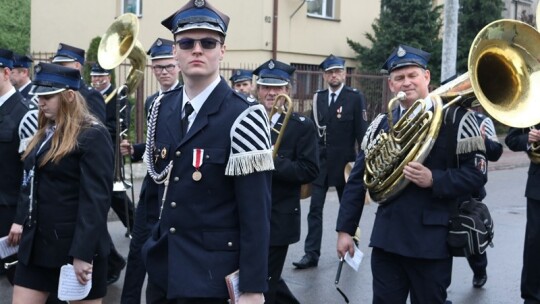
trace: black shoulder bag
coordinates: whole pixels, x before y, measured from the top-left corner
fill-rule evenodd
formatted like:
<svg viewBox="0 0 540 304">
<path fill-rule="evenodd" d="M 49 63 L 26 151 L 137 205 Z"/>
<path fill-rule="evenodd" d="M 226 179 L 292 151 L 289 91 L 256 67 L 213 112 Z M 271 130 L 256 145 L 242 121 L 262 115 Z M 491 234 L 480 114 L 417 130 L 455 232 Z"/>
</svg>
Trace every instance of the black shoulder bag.
<svg viewBox="0 0 540 304">
<path fill-rule="evenodd" d="M 447 243 L 452 256 L 465 257 L 484 253 L 488 246 L 493 247 L 494 225 L 490 212 L 485 204 L 471 196 L 468 201 L 459 202 L 456 209 L 452 213 L 449 222 L 449 230 L 447 238 Z M 450 127 L 445 128 L 447 129 L 448 155 L 447 159 L 449 168 L 458 168 L 455 152 L 455 142 L 452 136 L 457 133 L 451 131 L 455 128 L 450 121 Z M 445 124 L 448 123 L 449 117 L 454 117 L 448 113 L 445 120 Z M 455 110 L 456 107 L 450 107 Z"/>
</svg>

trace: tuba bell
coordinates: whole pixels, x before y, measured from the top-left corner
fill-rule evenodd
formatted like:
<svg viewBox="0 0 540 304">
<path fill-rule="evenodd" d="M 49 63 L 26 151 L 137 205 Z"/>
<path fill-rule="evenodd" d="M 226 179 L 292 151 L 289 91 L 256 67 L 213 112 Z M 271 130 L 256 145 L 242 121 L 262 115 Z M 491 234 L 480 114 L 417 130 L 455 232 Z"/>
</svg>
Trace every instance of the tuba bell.
<svg viewBox="0 0 540 304">
<path fill-rule="evenodd" d="M 527 127 L 540 123 L 540 113 L 537 109 L 539 96 L 540 64 L 537 59 L 540 55 L 540 33 L 530 26 L 522 22 L 511 20 L 499 20 L 489 24 L 478 33 L 470 49 L 468 61 L 468 72 L 449 83 L 430 93 L 428 97 L 433 103 L 433 112 L 427 111 L 424 100 L 417 100 L 404 116 L 393 126 L 391 111 L 388 116 L 390 129 L 388 133 L 380 132 L 365 149 L 365 164 L 364 183 L 372 199 L 381 204 L 389 201 L 403 190 L 410 182 L 404 178 L 403 169 L 411 160 L 423 163 L 429 153 L 438 135 L 442 120 L 442 113 L 449 105 L 457 103 L 467 106 L 472 99 L 477 99 L 482 106 L 494 119 L 513 127 Z M 398 93 L 389 103 L 389 110 L 405 96 Z M 419 113 L 411 119 L 412 112 Z"/>
<path fill-rule="evenodd" d="M 127 112 L 127 96 L 134 92 L 142 79 L 146 62 L 146 54 L 141 44 L 137 39 L 139 28 L 138 18 L 133 14 L 127 13 L 118 17 L 109 27 L 101 39 L 98 49 L 98 63 L 105 69 L 113 69 L 120 65 L 124 60 L 129 59 L 131 67 L 125 83 L 121 86 L 113 93 L 108 96 L 105 101 L 107 103 L 118 95 L 116 110 L 116 136 L 115 141 L 116 145 L 113 192 L 121 192 L 131 188 L 131 184 L 126 181 L 124 174 L 122 156 L 120 152 L 120 141 L 127 135 L 128 129 L 121 130 L 122 114 Z M 123 102 L 124 106 L 120 107 Z"/>
</svg>

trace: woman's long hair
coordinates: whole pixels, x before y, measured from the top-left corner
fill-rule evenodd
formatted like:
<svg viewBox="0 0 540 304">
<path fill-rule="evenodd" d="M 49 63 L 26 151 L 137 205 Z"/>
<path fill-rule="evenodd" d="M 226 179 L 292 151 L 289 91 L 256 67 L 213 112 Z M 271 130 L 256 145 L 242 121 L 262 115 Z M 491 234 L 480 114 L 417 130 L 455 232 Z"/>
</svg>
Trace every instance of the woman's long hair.
<svg viewBox="0 0 540 304">
<path fill-rule="evenodd" d="M 29 144 L 22 157 L 24 160 L 30 153 L 30 152 L 41 144 L 45 138 L 47 129 L 56 126 L 54 133 L 51 139 L 51 147 L 40 162 L 39 167 L 44 166 L 47 162 L 52 162 L 57 164 L 60 159 L 77 148 L 78 143 L 77 138 L 83 129 L 99 122 L 94 116 L 90 114 L 83 96 L 77 91 L 69 90 L 58 93 L 59 101 L 59 106 L 55 121 L 49 120 L 40 109 L 38 119 L 39 129 Z M 71 96 L 74 96 L 71 101 Z"/>
</svg>

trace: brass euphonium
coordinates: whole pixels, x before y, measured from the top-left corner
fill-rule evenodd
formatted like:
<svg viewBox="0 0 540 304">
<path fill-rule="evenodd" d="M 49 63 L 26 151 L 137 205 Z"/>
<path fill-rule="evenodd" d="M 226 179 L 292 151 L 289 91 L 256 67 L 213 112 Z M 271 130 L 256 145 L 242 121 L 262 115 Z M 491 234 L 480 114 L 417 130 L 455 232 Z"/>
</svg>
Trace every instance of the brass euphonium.
<svg viewBox="0 0 540 304">
<path fill-rule="evenodd" d="M 393 126 L 391 112 L 388 117 L 390 129 L 388 133 L 382 132 L 373 139 L 366 148 L 364 183 L 373 200 L 379 203 L 385 203 L 398 194 L 409 184 L 403 175 L 403 167 L 411 161 L 423 162 L 429 153 L 438 135 L 442 120 L 443 110 L 451 104 L 476 98 L 487 112 L 495 119 L 510 126 L 523 128 L 540 123 L 540 111 L 538 111 L 540 64 L 536 58 L 540 58 L 540 33 L 525 23 L 512 20 L 498 20 L 488 25 L 476 36 L 469 53 L 468 72 L 449 83 L 430 93 L 428 97 L 433 103 L 433 111 L 427 111 L 425 100 L 417 100 L 401 119 Z M 389 102 L 389 109 L 405 96 L 398 95 Z"/>
<path fill-rule="evenodd" d="M 118 17 L 111 25 L 101 39 L 98 51 L 98 63 L 105 69 L 113 69 L 120 65 L 125 59 L 129 59 L 131 66 L 125 83 L 121 86 L 113 93 L 109 95 L 105 101 L 107 103 L 113 98 L 117 96 L 116 117 L 117 119 L 115 144 L 116 142 L 115 161 L 113 191 L 119 192 L 125 191 L 131 187 L 130 183 L 126 181 L 124 174 L 122 156 L 120 152 L 120 141 L 127 135 L 128 129 L 122 130 L 121 125 L 123 121 L 122 114 L 127 112 L 128 96 L 133 93 L 142 79 L 146 62 L 146 54 L 141 44 L 137 39 L 139 28 L 138 18 L 133 14 L 127 13 Z"/>
</svg>

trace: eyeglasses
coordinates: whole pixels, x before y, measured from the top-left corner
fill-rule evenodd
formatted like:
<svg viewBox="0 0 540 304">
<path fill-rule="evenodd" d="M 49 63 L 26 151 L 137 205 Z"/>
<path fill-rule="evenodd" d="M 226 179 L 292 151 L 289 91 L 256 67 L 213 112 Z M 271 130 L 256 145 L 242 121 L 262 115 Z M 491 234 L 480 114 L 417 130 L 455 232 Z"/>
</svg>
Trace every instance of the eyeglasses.
<svg viewBox="0 0 540 304">
<path fill-rule="evenodd" d="M 152 69 L 157 73 L 162 73 L 164 69 L 165 70 L 171 74 L 176 66 L 177 65 L 171 64 L 167 64 L 169 65 L 156 65 L 152 66 Z"/>
<path fill-rule="evenodd" d="M 194 39 L 190 38 L 182 38 L 176 42 L 180 48 L 180 49 L 185 50 L 190 50 L 194 48 L 195 44 L 195 42 L 199 42 L 202 49 L 213 49 L 216 47 L 217 43 L 223 43 L 219 40 L 218 40 L 211 38 Z"/>
</svg>

